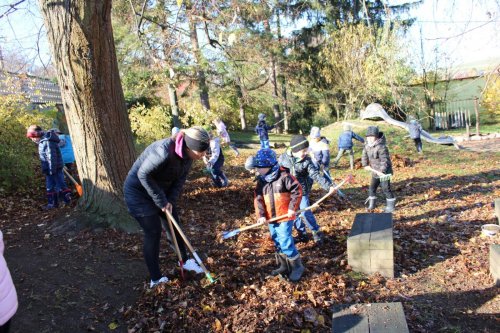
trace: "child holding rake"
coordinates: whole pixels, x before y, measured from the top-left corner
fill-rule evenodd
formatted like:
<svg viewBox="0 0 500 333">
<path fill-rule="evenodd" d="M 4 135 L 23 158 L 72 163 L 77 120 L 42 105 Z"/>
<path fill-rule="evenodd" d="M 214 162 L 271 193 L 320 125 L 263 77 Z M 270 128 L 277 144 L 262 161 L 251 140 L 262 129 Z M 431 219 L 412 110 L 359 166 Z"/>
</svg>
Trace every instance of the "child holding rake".
<svg viewBox="0 0 500 333">
<path fill-rule="evenodd" d="M 395 208 L 395 201 L 396 199 L 390 187 L 390 177 L 387 176 L 393 173 L 392 165 L 384 134 L 375 126 L 369 126 L 367 129 L 365 146 L 362 155 L 362 166 L 366 169 L 364 170 L 372 171 L 371 183 L 369 189 L 369 196 L 367 200 L 369 210 L 375 209 L 376 191 L 379 185 L 381 186 L 386 198 L 386 207 L 384 211 L 387 213 L 392 213 Z"/>
<path fill-rule="evenodd" d="M 302 189 L 300 183 L 286 169 L 281 167 L 277 162 L 275 152 L 268 148 L 259 150 L 253 161 L 253 166 L 259 174 L 255 191 L 255 197 L 254 201 L 258 222 L 265 222 L 276 216 L 287 215 L 287 217 L 268 224 L 271 236 L 276 248 L 276 260 L 280 267 L 272 271 L 272 275 L 287 274 L 290 280 L 294 282 L 299 281 L 305 269 L 302 263 L 300 255 L 296 247 L 292 236 L 293 222 L 295 214 L 299 207 L 302 195 Z"/>
</svg>

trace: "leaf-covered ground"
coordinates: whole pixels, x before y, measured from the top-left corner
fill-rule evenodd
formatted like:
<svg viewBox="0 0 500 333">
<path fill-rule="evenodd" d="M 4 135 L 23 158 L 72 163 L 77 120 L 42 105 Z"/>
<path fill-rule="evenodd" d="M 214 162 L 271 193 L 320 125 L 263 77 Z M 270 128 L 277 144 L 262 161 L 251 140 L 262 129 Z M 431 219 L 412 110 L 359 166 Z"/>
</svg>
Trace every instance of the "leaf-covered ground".
<svg viewBox="0 0 500 333">
<path fill-rule="evenodd" d="M 500 236 L 488 237 L 481 235 L 481 225 L 495 222 L 493 200 L 500 196 L 500 154 L 458 151 L 451 147 L 423 145 L 426 152 L 423 156 L 415 154 L 409 144 L 402 141 L 393 143 L 395 174 L 393 188 L 398 199 L 394 222 L 396 278 L 388 280 L 379 275 L 368 276 L 352 271 L 347 262 L 346 240 L 356 213 L 365 212 L 363 204 L 366 198 L 369 175 L 362 170 L 354 170 L 354 182 L 343 188 L 350 200 L 329 199 L 315 214 L 326 235 L 326 243 L 317 247 L 312 241 L 298 245 L 307 270 L 299 284 L 267 275 L 274 268 L 273 247 L 265 228 L 244 232 L 233 239 L 222 241 L 221 232 L 254 223 L 252 202 L 254 179 L 242 166 L 246 157 L 255 150 L 246 149 L 237 159 L 227 150 L 226 171 L 231 181 L 229 188 L 215 190 L 197 166 L 185 188 L 181 214 L 184 230 L 212 273 L 219 279 L 211 285 L 201 276 L 180 280 L 175 256 L 166 243 L 162 243 L 161 267 L 172 281 L 154 290 L 147 289 L 147 271 L 141 259 L 141 237 L 110 230 L 85 230 L 69 234 L 57 234 L 57 223 L 71 223 L 70 207 L 46 213 L 40 211 L 40 192 L 34 191 L 30 196 L 2 198 L 0 223 L 7 245 L 6 256 L 20 295 L 20 309 L 14 323 L 14 332 L 118 331 L 123 332 L 327 332 L 331 331 L 331 306 L 339 303 L 402 302 L 409 327 L 411 332 L 496 332 L 499 326 L 500 298 L 489 272 L 489 244 L 500 243 Z M 332 175 L 338 181 L 350 172 L 345 157 Z M 316 187 L 311 198 L 318 199 L 324 192 Z M 383 203 L 381 198 L 378 202 L 381 211 Z"/>
</svg>

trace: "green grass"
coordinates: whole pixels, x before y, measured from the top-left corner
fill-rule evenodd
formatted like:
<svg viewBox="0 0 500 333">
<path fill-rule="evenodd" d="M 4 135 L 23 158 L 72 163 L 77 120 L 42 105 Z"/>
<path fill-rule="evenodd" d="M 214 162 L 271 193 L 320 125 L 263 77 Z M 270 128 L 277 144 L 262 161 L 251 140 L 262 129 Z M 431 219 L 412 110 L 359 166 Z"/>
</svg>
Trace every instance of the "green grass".
<svg viewBox="0 0 500 333">
<path fill-rule="evenodd" d="M 243 132 L 243 131 L 236 132 L 232 131 L 231 130 L 230 135 L 232 141 L 238 143 L 256 143 L 256 144 L 260 143 L 259 137 L 255 132 L 247 131 Z M 291 135 L 285 134 L 276 134 L 269 132 L 269 139 L 271 143 L 275 142 L 284 143 L 289 143 Z"/>
</svg>

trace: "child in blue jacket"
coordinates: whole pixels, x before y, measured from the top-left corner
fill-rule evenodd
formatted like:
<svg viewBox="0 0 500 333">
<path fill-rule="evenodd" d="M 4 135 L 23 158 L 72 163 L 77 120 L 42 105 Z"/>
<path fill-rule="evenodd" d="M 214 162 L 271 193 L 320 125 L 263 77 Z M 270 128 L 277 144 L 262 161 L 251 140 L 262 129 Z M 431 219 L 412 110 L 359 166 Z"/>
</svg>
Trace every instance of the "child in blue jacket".
<svg viewBox="0 0 500 333">
<path fill-rule="evenodd" d="M 42 172 L 45 176 L 46 180 L 46 192 L 48 203 L 43 209 L 50 209 L 58 207 L 58 197 L 62 198 L 65 204 L 69 204 L 71 200 L 71 190 L 67 187 L 64 179 L 63 168 L 64 165 L 61 152 L 59 145 L 60 140 L 57 134 L 53 131 L 43 131 L 41 127 L 36 125 L 31 125 L 27 131 L 27 137 L 29 138 L 38 145 L 39 155 L 41 163 Z"/>
<path fill-rule="evenodd" d="M 353 138 L 364 144 L 364 139 L 352 131 L 352 128 L 350 124 L 344 124 L 343 129 L 343 133 L 339 137 L 338 141 L 338 145 L 339 151 L 337 156 L 333 162 L 334 167 L 337 167 L 338 162 L 344 153 L 345 152 L 349 153 L 349 158 L 351 171 L 354 167 L 354 153 L 352 148 L 353 146 Z"/>
<path fill-rule="evenodd" d="M 314 164 L 308 154 L 309 143 L 306 138 L 300 135 L 294 135 L 291 140 L 289 150 L 280 156 L 279 161 L 280 165 L 290 170 L 291 175 L 297 178 L 302 187 L 302 196 L 299 208 L 303 209 L 310 206 L 309 196 L 314 180 L 326 191 L 330 191 L 333 183 L 326 177 L 320 174 L 319 170 Z M 294 221 L 294 225 L 298 232 L 298 241 L 306 242 L 308 238 L 306 230 L 306 225 L 312 232 L 315 243 L 321 243 L 323 239 L 323 235 L 312 212 L 309 210 L 301 213 Z M 305 219 L 305 226 L 302 219 Z"/>
<path fill-rule="evenodd" d="M 270 147 L 269 142 L 269 140 L 268 131 L 274 128 L 276 126 L 272 125 L 270 126 L 266 124 L 265 118 L 266 118 L 265 114 L 261 113 L 258 116 L 258 123 L 256 127 L 255 126 L 255 131 L 259 136 L 262 150 L 263 149 L 268 148 Z"/>
</svg>

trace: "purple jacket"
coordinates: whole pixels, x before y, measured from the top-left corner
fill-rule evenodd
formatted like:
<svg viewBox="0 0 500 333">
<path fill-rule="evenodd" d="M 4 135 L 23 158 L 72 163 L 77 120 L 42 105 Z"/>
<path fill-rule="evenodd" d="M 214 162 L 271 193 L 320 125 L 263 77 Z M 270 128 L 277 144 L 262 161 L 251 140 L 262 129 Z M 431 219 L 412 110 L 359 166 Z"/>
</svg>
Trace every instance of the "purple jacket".
<svg viewBox="0 0 500 333">
<path fill-rule="evenodd" d="M 18 303 L 16 291 L 6 262 L 3 256 L 4 248 L 3 235 L 0 230 L 0 326 L 4 325 L 16 312 L 18 307 Z"/>
</svg>

